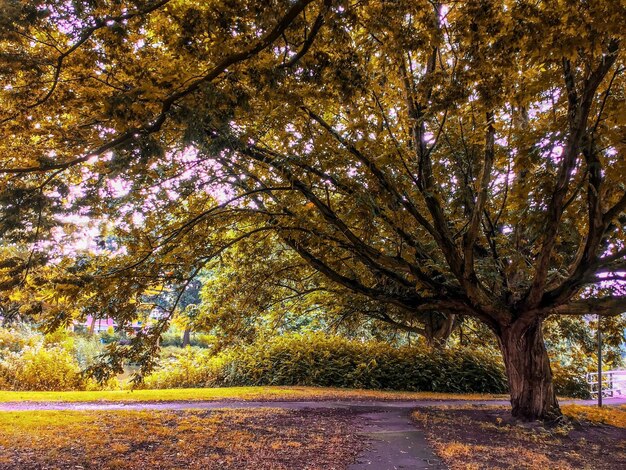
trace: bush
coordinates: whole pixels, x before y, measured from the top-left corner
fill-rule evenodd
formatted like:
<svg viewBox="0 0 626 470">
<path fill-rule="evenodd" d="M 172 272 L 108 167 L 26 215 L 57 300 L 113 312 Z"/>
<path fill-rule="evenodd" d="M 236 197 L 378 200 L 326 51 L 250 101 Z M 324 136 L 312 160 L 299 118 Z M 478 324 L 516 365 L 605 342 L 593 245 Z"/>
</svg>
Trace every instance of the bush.
<svg viewBox="0 0 626 470">
<path fill-rule="evenodd" d="M 33 346 L 41 342 L 42 336 L 32 331 L 28 326 L 23 325 L 19 325 L 11 328 L 0 328 L 0 357 L 12 352 L 16 353 L 28 346 Z"/>
<path fill-rule="evenodd" d="M 144 388 L 155 388 L 159 389 L 170 388 L 203 387 L 219 386 L 225 383 L 224 371 L 226 370 L 227 356 L 223 354 L 214 357 L 205 349 L 190 347 L 184 349 L 169 347 L 162 355 L 163 361 L 161 367 L 146 378 L 143 385 Z"/>
<path fill-rule="evenodd" d="M 96 338 L 84 338 L 62 329 L 46 335 L 35 331 L 26 325 L 18 325 L 9 329 L 0 327 L 0 389 L 22 391 L 53 391 L 91 389 L 99 389 L 101 386 L 83 376 L 81 371 L 92 363 L 94 359 L 102 350 L 102 346 Z M 113 380 L 105 386 L 110 387 L 117 385 Z"/>
<path fill-rule="evenodd" d="M 575 365 L 565 366 L 561 365 L 558 361 L 554 361 L 551 365 L 555 389 L 557 395 L 567 397 L 573 398 L 590 399 L 591 397 L 589 385 L 586 381 L 586 371 L 584 367 L 576 367 Z"/>
<path fill-rule="evenodd" d="M 225 352 L 215 356 L 189 348 L 187 352 L 164 363 L 161 368 L 146 379 L 146 386 L 157 388 L 207 386 L 270 385 L 296 385 L 419 391 L 501 393 L 506 392 L 506 380 L 501 362 L 492 355 L 463 349 L 433 352 L 414 347 L 393 348 L 384 343 L 351 341 L 340 337 L 330 337 L 320 334 L 288 335 Z"/>
<path fill-rule="evenodd" d="M 66 350 L 57 346 L 49 348 L 41 346 L 27 348 L 20 353 L 12 353 L 4 358 L 0 365 L 0 384 L 2 388 L 14 390 L 27 390 L 50 391 L 73 390 L 84 388 L 85 384 L 81 375 L 80 369 L 71 354 Z"/>
<path fill-rule="evenodd" d="M 72 352 L 75 359 L 81 369 L 85 369 L 90 366 L 93 365 L 98 355 L 102 354 L 104 351 L 104 346 L 98 339 L 92 336 L 76 336 L 72 345 Z"/>
<path fill-rule="evenodd" d="M 162 349 L 162 366 L 146 378 L 143 386 L 149 388 L 203 387 L 250 385 L 296 385 L 398 390 L 470 393 L 506 393 L 507 385 L 501 358 L 497 352 L 453 348 L 441 351 L 431 351 L 421 347 L 394 348 L 383 342 L 361 342 L 317 333 L 305 335 L 294 334 L 271 338 L 245 347 L 236 348 L 214 355 L 210 349 L 196 347 L 182 348 L 171 346 Z M 43 336 L 24 325 L 8 329 L 0 328 L 0 389 L 21 390 L 61 390 L 103 388 L 81 375 L 81 371 L 93 363 L 94 358 L 103 351 L 103 347 L 96 337 L 84 337 L 63 331 Z M 589 399 L 589 390 L 585 380 L 585 364 L 565 366 L 553 360 L 554 383 L 558 395 Z M 113 379 L 105 388 L 113 388 L 119 384 Z"/>
<path fill-rule="evenodd" d="M 162 347 L 182 347 L 183 339 L 183 330 L 174 326 L 172 326 L 162 335 L 160 343 Z M 190 335 L 190 339 L 189 346 L 204 348 L 209 348 L 213 346 L 215 342 L 215 337 L 212 335 L 202 333 L 192 332 Z"/>
<path fill-rule="evenodd" d="M 361 342 L 319 334 L 277 336 L 248 346 L 224 352 L 214 356 L 209 351 L 196 348 L 168 348 L 165 354 L 167 358 L 159 369 L 146 378 L 145 387 L 158 388 L 266 385 L 291 385 L 376 389 L 468 393 L 506 393 L 508 389 L 505 373 L 501 358 L 497 352 L 481 351 L 458 348 L 439 351 L 416 347 L 393 348 L 383 342 Z M 553 367 L 556 392 L 561 396 L 587 398 L 589 393 L 582 368 L 566 367 L 556 363 Z"/>
</svg>

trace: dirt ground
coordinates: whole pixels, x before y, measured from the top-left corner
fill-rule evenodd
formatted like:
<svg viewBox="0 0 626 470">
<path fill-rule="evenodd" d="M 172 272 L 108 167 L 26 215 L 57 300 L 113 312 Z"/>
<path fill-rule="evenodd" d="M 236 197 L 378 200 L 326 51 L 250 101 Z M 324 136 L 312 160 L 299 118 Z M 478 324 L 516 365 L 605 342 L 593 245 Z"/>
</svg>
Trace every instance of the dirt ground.
<svg viewBox="0 0 626 470">
<path fill-rule="evenodd" d="M 548 426 L 537 423 L 530 424 L 516 421 L 506 407 L 469 405 L 461 407 L 422 408 L 414 412 L 413 416 L 418 426 L 425 431 L 427 439 L 443 462 L 451 469 L 537 469 L 564 470 L 568 469 L 613 470 L 626 468 L 626 429 L 604 424 L 596 424 L 570 419 L 565 422 Z"/>
</svg>

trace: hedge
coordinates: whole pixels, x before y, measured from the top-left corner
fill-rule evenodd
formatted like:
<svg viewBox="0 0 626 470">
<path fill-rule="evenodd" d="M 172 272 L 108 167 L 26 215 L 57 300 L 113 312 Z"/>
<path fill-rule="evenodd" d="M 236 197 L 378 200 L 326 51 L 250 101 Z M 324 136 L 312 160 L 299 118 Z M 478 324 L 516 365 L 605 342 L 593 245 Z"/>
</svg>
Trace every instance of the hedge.
<svg viewBox="0 0 626 470">
<path fill-rule="evenodd" d="M 167 388 L 264 385 L 295 385 L 394 390 L 475 393 L 507 393 L 507 388 L 503 365 L 499 354 L 461 348 L 433 351 L 420 347 L 395 348 L 381 342 L 362 342 L 319 333 L 276 337 L 244 347 L 232 349 L 213 356 L 209 350 L 198 348 L 166 348 L 161 355 L 166 358 L 161 367 L 145 379 L 145 388 Z M 101 350 L 101 346 L 93 339 L 76 337 L 64 331 L 44 336 L 25 327 L 14 329 L 0 328 L 0 389 L 19 390 L 51 390 L 92 389 L 101 387 L 81 374 L 81 370 L 88 365 Z M 589 398 L 589 392 L 582 368 L 564 367 L 555 361 L 552 366 L 557 394 L 570 397 Z"/>
<path fill-rule="evenodd" d="M 382 342 L 361 342 L 319 334 L 303 335 L 286 335 L 213 356 L 205 352 L 190 350 L 165 363 L 162 368 L 146 379 L 146 386 L 156 388 L 211 386 L 266 385 L 294 385 L 396 390 L 471 393 L 506 393 L 506 377 L 501 363 L 494 355 L 465 349 L 453 349 L 442 351 L 430 351 L 416 347 L 393 348 Z"/>
</svg>

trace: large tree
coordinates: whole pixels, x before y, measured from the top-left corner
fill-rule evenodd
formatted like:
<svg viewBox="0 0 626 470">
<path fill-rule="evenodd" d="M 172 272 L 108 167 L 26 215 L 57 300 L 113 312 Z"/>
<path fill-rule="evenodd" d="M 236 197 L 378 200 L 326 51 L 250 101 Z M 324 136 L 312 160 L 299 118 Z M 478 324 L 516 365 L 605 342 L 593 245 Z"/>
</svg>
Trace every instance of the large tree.
<svg viewBox="0 0 626 470">
<path fill-rule="evenodd" d="M 603 0 L 476 0 L 441 2 L 422 0 L 216 0 L 197 2 L 178 0 L 1 1 L 0 88 L 2 236 L 6 244 L 28 241 L 33 254 L 24 263 L 23 286 L 41 291 L 39 308 L 55 323 L 68 318 L 67 301 L 105 309 L 122 320 L 134 315 L 144 289 L 161 284 L 183 289 L 205 265 L 245 240 L 253 257 L 255 242 L 291 250 L 326 289 L 339 289 L 389 308 L 376 310 L 382 319 L 409 326 L 434 314 L 449 320 L 460 314 L 481 320 L 498 337 L 508 376 L 514 415 L 532 419 L 559 414 L 541 324 L 548 315 L 614 315 L 626 310 L 624 225 L 626 202 L 626 128 L 623 42 L 626 6 Z M 77 244 L 76 231 L 98 228 L 111 241 L 73 263 L 64 258 Z"/>
</svg>

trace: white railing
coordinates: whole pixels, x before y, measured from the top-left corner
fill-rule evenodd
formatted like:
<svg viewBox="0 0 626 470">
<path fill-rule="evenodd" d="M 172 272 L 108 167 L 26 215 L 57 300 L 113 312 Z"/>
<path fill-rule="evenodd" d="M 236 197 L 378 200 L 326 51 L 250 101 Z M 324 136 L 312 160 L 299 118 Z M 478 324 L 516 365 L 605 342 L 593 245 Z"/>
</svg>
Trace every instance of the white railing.
<svg viewBox="0 0 626 470">
<path fill-rule="evenodd" d="M 612 370 L 608 371 L 602 371 L 602 380 L 601 389 L 603 397 L 610 397 L 626 395 L 626 370 Z M 597 398 L 599 389 L 598 378 L 598 372 L 592 372 L 587 374 L 587 382 L 589 385 L 591 394 L 593 398 Z"/>
</svg>

